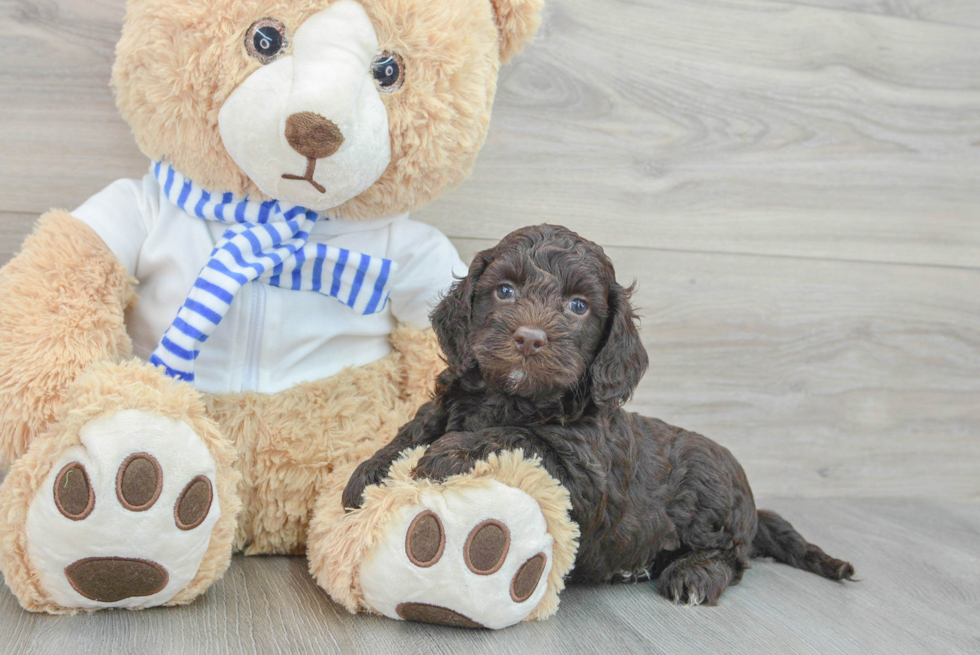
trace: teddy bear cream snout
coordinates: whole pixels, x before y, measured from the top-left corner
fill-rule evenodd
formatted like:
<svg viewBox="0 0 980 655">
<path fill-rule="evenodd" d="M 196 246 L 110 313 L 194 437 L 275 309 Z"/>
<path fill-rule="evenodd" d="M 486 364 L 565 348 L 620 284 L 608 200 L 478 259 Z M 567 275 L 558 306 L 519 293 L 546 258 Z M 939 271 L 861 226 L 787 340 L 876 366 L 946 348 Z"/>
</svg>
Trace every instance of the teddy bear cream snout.
<svg viewBox="0 0 980 655">
<path fill-rule="evenodd" d="M 354 0 L 340 0 L 306 19 L 293 33 L 283 35 L 291 47 L 250 74 L 229 96 L 219 112 L 219 128 L 224 145 L 234 161 L 263 192 L 270 197 L 321 211 L 332 209 L 363 192 L 382 176 L 392 158 L 387 112 L 370 68 L 378 52 L 378 42 L 374 27 L 362 5 Z"/>
</svg>

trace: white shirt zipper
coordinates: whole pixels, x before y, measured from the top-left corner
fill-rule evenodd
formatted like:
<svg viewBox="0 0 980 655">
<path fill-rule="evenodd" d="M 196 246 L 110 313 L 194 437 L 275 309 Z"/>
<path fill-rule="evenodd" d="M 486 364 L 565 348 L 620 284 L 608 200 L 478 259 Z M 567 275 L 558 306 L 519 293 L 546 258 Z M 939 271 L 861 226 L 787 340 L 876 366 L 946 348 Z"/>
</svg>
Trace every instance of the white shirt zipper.
<svg viewBox="0 0 980 655">
<path fill-rule="evenodd" d="M 242 391 L 257 391 L 258 382 L 266 301 L 266 293 L 265 284 L 256 280 L 251 283 L 251 298 L 245 356 L 242 374 Z"/>
</svg>

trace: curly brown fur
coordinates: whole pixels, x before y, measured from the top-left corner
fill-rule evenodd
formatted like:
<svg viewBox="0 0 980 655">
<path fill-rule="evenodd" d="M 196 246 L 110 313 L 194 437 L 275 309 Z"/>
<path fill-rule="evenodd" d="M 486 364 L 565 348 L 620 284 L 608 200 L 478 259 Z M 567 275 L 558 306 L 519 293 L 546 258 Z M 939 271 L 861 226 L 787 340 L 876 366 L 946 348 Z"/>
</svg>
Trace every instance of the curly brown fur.
<svg viewBox="0 0 980 655">
<path fill-rule="evenodd" d="M 521 229 L 507 236 L 498 246 L 477 255 L 466 278 L 458 282 L 431 316 L 447 358 L 448 368 L 439 376 L 435 395 L 386 447 L 356 469 L 342 497 L 347 508 L 359 507 L 365 486 L 382 482 L 399 453 L 412 446 L 429 446 L 416 468 L 415 477 L 440 480 L 466 472 L 493 453 L 519 448 L 539 458 L 546 470 L 568 489 L 582 538 L 571 580 L 589 582 L 658 578 L 659 592 L 675 602 L 714 605 L 725 588 L 739 581 L 752 556 L 766 556 L 838 581 L 854 574 L 852 565 L 832 558 L 800 536 L 790 524 L 772 512 L 757 512 L 745 472 L 727 449 L 700 435 L 622 410 L 646 369 L 648 360 L 637 331 L 627 289 L 616 283 L 613 266 L 600 247 L 564 228 L 546 225 Z M 515 334 L 522 326 L 545 333 L 537 349 L 526 346 Z"/>
</svg>

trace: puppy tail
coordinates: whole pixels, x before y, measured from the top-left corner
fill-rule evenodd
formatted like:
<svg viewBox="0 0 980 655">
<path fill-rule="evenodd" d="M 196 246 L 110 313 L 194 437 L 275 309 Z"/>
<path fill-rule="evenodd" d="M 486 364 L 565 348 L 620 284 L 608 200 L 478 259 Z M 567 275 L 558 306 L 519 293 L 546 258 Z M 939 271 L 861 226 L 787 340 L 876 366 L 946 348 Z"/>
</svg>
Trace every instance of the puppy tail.
<svg viewBox="0 0 980 655">
<path fill-rule="evenodd" d="M 834 558 L 828 555 L 819 547 L 806 541 L 793 527 L 790 523 L 774 512 L 763 510 L 758 510 L 758 529 L 752 544 L 752 557 L 770 557 L 779 562 L 834 580 L 851 579 L 855 572 L 853 566 L 848 562 Z"/>
</svg>

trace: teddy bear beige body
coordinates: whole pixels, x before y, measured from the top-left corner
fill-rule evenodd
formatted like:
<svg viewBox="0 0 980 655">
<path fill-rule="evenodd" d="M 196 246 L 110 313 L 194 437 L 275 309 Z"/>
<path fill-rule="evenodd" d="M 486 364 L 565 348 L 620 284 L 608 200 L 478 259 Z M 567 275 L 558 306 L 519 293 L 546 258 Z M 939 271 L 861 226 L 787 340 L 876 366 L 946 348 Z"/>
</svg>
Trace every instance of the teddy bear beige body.
<svg viewBox="0 0 980 655">
<path fill-rule="evenodd" d="M 224 573 L 232 552 L 308 554 L 312 574 L 334 599 L 351 610 L 455 624 L 500 627 L 550 614 L 574 557 L 576 528 L 567 518 L 568 494 L 534 462 L 508 452 L 442 484 L 412 480 L 411 469 L 421 452 L 406 453 L 384 485 L 367 489 L 363 509 L 345 514 L 340 495 L 353 468 L 389 440 L 427 397 L 443 361 L 423 310 L 450 284 L 458 259 L 445 237 L 404 217 L 468 176 L 486 133 L 499 65 L 521 49 L 537 29 L 541 0 L 130 0 L 113 76 L 118 106 L 156 170 L 141 181 L 119 182 L 75 211 L 46 213 L 17 256 L 0 271 L 0 465 L 12 466 L 0 490 L 0 565 L 8 585 L 26 610 L 53 612 L 179 604 L 191 601 Z M 188 371 L 171 368 L 164 343 L 207 275 L 220 248 L 235 236 L 214 224 L 222 196 L 258 212 L 296 207 L 321 220 L 296 238 L 301 246 L 330 250 L 334 259 L 294 271 L 293 289 L 277 278 L 283 262 L 230 292 L 213 333 L 201 334 L 187 358 Z M 386 261 L 370 303 L 320 288 L 321 267 L 334 266 L 335 286 L 359 285 L 369 262 Z M 256 347 L 250 340 L 256 295 L 269 298 L 275 331 Z M 424 235 L 418 241 L 344 250 L 367 233 L 394 241 L 402 234 Z M 172 188 L 168 167 L 187 185 Z M 252 351 L 259 368 L 246 369 Z"/>
</svg>

